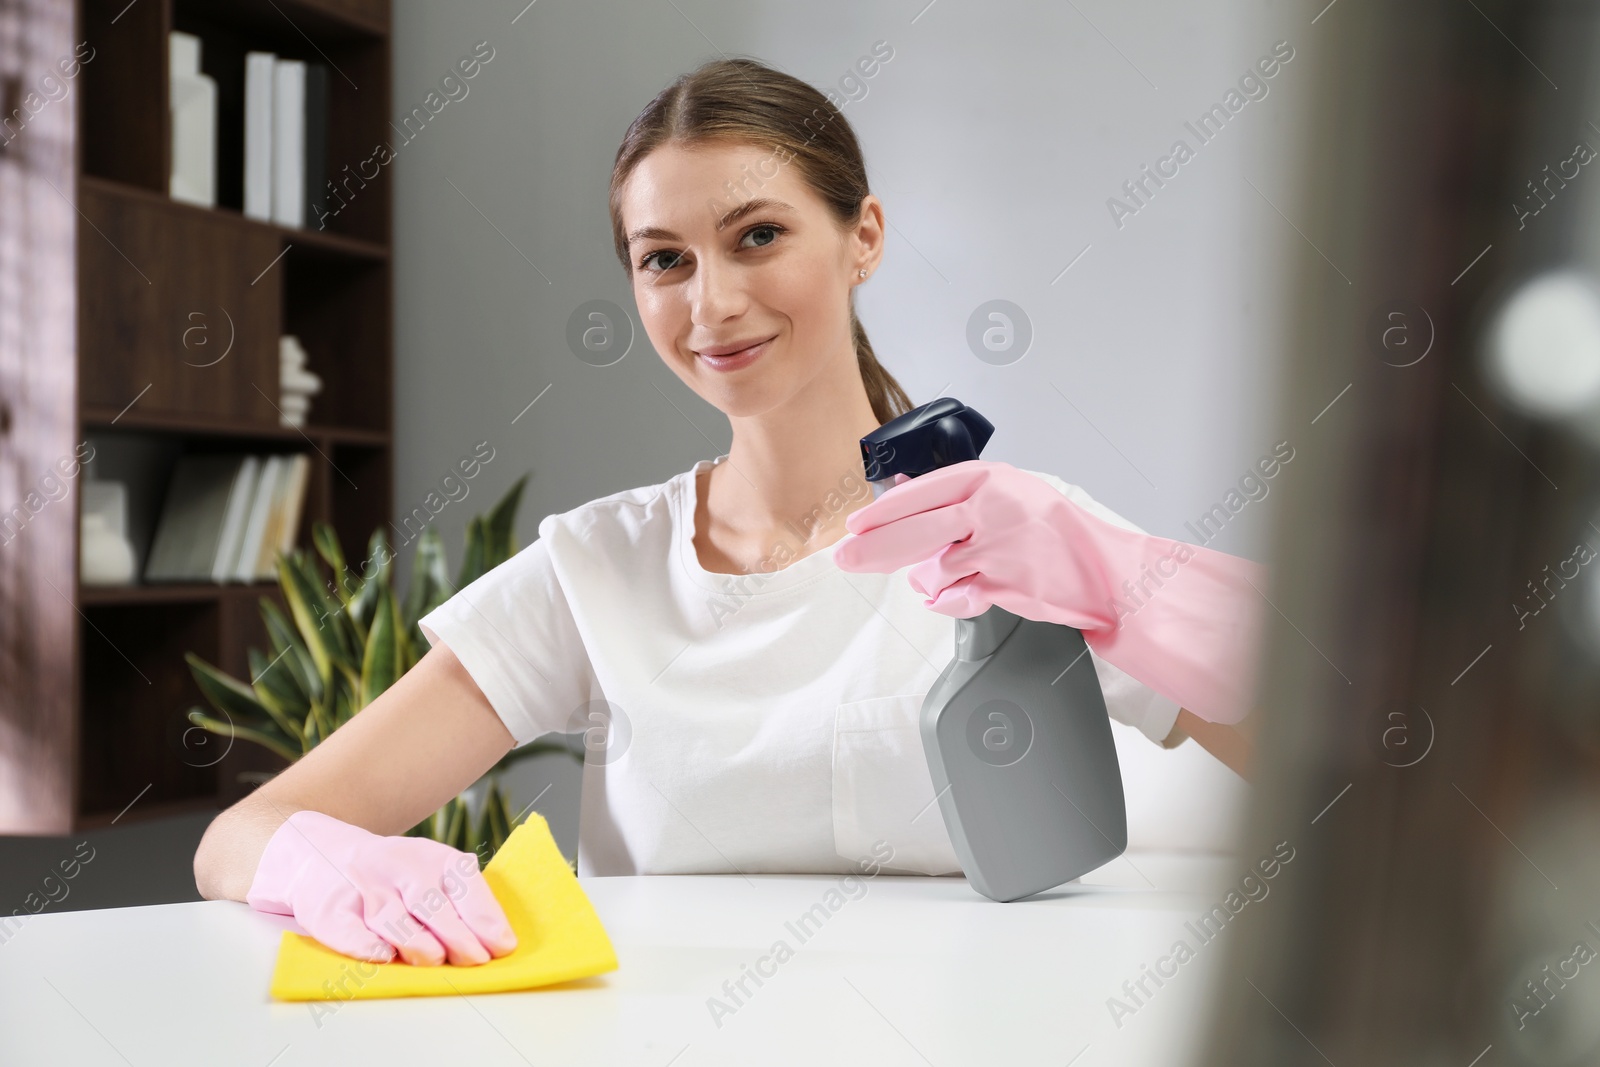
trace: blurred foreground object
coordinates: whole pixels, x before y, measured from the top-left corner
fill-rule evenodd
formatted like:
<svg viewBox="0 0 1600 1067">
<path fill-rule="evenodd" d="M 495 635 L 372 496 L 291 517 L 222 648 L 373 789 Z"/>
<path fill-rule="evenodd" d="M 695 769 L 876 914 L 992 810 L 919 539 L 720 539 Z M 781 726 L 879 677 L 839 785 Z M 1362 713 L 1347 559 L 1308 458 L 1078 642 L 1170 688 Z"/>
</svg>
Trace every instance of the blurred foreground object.
<svg viewBox="0 0 1600 1067">
<path fill-rule="evenodd" d="M 1300 856 L 1271 899 L 1238 924 L 1204 1063 L 1211 1065 L 1561 1065 L 1600 1062 L 1600 597 L 1597 403 L 1600 396 L 1600 184 L 1596 95 L 1600 12 L 1593 3 L 1330 3 L 1301 33 L 1320 88 L 1303 122 L 1301 204 L 1284 239 L 1295 261 L 1285 351 L 1294 354 L 1279 418 L 1300 456 L 1275 537 L 1273 605 L 1262 654 L 1259 790 L 1244 854 L 1287 840 Z"/>
</svg>

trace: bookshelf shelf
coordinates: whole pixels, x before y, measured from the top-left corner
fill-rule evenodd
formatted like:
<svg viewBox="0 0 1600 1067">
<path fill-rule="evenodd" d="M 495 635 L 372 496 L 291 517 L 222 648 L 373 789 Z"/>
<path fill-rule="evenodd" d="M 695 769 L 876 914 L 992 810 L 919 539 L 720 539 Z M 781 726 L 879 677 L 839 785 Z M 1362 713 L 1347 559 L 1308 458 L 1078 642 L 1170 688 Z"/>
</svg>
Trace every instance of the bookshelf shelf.
<svg viewBox="0 0 1600 1067">
<path fill-rule="evenodd" d="M 0 279 L 28 315 L 21 328 L 27 345 L 0 348 L 0 379 L 27 384 L 0 400 L 0 424 L 21 486 L 89 443 L 96 451 L 65 483 L 69 491 L 0 536 L 0 732 L 22 741 L 0 752 L 0 834 L 55 834 L 181 812 L 219 810 L 249 791 L 241 772 L 277 770 L 282 762 L 245 741 L 197 752 L 187 710 L 207 706 L 183 657 L 190 651 L 238 678 L 249 679 L 248 648 L 270 648 L 258 607 L 263 596 L 283 603 L 275 582 L 82 584 L 78 564 L 83 482 L 112 479 L 127 485 L 127 518 L 139 573 L 179 460 L 202 454 L 302 455 L 311 463 L 294 544 L 309 549 L 312 523 L 328 522 L 349 550 L 390 519 L 393 496 L 392 184 L 387 167 L 361 185 L 324 228 L 281 226 L 243 214 L 244 58 L 252 50 L 327 66 L 326 162 L 330 178 L 387 138 L 391 63 L 390 0 L 21 0 L 0 7 L 0 38 L 18 41 L 23 69 L 49 69 L 85 41 L 95 52 L 72 79 L 73 105 L 47 109 L 23 134 L 28 168 L 51 183 L 24 182 L 22 246 L 0 265 Z M 167 196 L 173 125 L 169 115 L 169 34 L 175 30 L 201 38 L 201 71 L 216 81 L 216 207 L 197 206 Z M 298 337 L 321 384 L 304 427 L 282 425 L 279 342 L 288 333 Z M 226 355 L 208 362 L 187 346 L 197 314 L 227 338 Z"/>
<path fill-rule="evenodd" d="M 274 424 L 253 425 L 199 417 L 139 412 L 136 406 L 121 412 L 105 407 L 86 405 L 81 408 L 81 422 L 87 428 L 229 438 L 235 438 L 242 442 L 260 441 L 310 442 L 388 448 L 391 436 L 385 431 L 348 427 L 309 425 L 297 428 Z"/>
<path fill-rule="evenodd" d="M 239 211 L 225 207 L 211 208 L 175 200 L 163 194 L 118 180 L 86 174 L 80 178 L 80 188 L 89 188 L 110 199 L 122 197 L 157 206 L 178 215 L 195 214 L 222 219 L 245 230 L 274 236 L 306 255 L 324 259 L 378 262 L 388 260 L 388 248 L 380 243 L 312 227 L 287 227 L 247 217 Z"/>
<path fill-rule="evenodd" d="M 390 21 L 388 0 L 175 0 L 178 18 L 193 17 L 222 18 L 233 25 L 264 40 L 284 39 L 284 43 L 303 32 L 323 43 L 343 44 L 354 41 L 384 40 L 388 36 Z"/>
<path fill-rule="evenodd" d="M 201 583 L 160 583 L 119 586 L 80 585 L 78 602 L 81 607 L 196 602 L 208 602 L 229 597 L 242 597 L 254 603 L 263 595 L 271 593 L 277 589 L 276 583 L 268 582 L 229 584 Z"/>
</svg>

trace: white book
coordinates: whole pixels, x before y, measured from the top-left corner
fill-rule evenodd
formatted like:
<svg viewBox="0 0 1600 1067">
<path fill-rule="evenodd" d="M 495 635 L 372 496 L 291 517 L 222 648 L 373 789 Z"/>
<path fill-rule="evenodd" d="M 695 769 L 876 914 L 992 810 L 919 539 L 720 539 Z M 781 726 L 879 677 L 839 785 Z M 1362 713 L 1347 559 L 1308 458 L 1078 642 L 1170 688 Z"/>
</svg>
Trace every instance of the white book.
<svg viewBox="0 0 1600 1067">
<path fill-rule="evenodd" d="M 234 573 L 235 580 L 252 583 L 258 576 L 257 565 L 271 512 L 277 483 L 284 465 L 284 457 L 270 454 L 262 464 L 256 490 L 240 544 L 238 560 Z"/>
<path fill-rule="evenodd" d="M 306 64 L 300 61 L 279 59 L 274 66 L 274 90 L 272 122 L 272 220 L 280 225 L 298 227 L 304 226 L 305 119 Z"/>
<path fill-rule="evenodd" d="M 246 456 L 232 488 L 225 515 L 221 536 L 211 572 L 212 582 L 226 583 L 233 575 L 237 562 L 239 545 L 253 499 L 261 463 L 258 456 Z"/>
<path fill-rule="evenodd" d="M 235 455 L 181 456 L 174 465 L 143 574 L 145 582 L 203 582 L 209 579 L 224 529 L 227 509 L 242 466 L 242 456 Z"/>
<path fill-rule="evenodd" d="M 309 457 L 304 453 L 298 453 L 289 460 L 289 469 L 286 477 L 282 480 L 281 507 L 278 528 L 277 550 L 287 555 L 293 549 L 301 515 L 309 473 Z M 275 556 L 270 570 L 275 574 Z"/>
<path fill-rule="evenodd" d="M 273 172 L 273 107 L 276 55 L 270 52 L 252 51 L 246 54 L 245 95 L 245 139 L 244 214 L 249 218 L 271 221 L 273 214 L 272 176 Z"/>
<path fill-rule="evenodd" d="M 169 173 L 169 194 L 173 199 L 208 207 L 215 207 L 216 137 L 216 82 L 200 70 L 201 40 L 194 35 L 178 31 L 169 31 L 169 95 L 171 155 Z"/>
<path fill-rule="evenodd" d="M 274 493 L 271 511 L 256 564 L 257 576 L 261 579 L 268 579 L 276 574 L 276 558 L 279 551 L 287 552 L 292 545 L 294 530 L 285 533 L 285 527 L 288 521 L 291 494 L 296 491 L 295 481 L 299 455 L 287 455 L 282 457 L 283 463 Z"/>
</svg>

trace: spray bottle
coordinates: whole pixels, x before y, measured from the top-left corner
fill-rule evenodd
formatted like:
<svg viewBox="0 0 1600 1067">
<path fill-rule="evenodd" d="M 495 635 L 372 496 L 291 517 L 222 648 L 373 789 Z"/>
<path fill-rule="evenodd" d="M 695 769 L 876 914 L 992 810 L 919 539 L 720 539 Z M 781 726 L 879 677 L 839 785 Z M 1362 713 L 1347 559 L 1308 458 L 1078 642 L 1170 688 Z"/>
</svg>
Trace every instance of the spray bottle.
<svg viewBox="0 0 1600 1067">
<path fill-rule="evenodd" d="M 1081 632 L 1060 624 L 1026 619 L 995 605 L 974 618 L 956 620 L 954 657 L 929 690 L 920 711 L 920 733 L 946 829 L 971 886 L 994 901 L 1012 901 L 1060 885 L 1105 864 L 1126 850 L 1125 795 L 1106 705 Z M 902 414 L 860 440 L 865 470 L 877 496 L 894 485 L 896 473 L 914 477 L 951 464 L 976 459 L 995 429 L 982 415 L 954 399 L 946 396 Z"/>
</svg>

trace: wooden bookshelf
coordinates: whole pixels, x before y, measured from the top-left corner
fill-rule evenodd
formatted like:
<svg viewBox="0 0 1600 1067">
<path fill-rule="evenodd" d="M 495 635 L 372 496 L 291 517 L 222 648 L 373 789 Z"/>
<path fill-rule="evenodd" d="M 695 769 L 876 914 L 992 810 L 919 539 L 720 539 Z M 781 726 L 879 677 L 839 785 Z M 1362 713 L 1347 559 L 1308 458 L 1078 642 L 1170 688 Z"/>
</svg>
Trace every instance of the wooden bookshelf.
<svg viewBox="0 0 1600 1067">
<path fill-rule="evenodd" d="M 279 239 L 287 246 L 299 246 L 302 250 L 300 258 L 312 257 L 358 261 L 380 261 L 388 259 L 388 249 L 385 245 L 325 229 L 287 227 L 244 216 L 240 210 L 221 207 L 210 208 L 172 200 L 166 195 L 90 174 L 81 174 L 78 186 L 104 196 L 129 198 L 181 216 L 191 212 L 196 220 L 213 220 L 221 211 L 244 232 L 263 234 Z"/>
<path fill-rule="evenodd" d="M 23 0 L 0 15 L 30 29 L 22 80 L 32 83 L 85 40 L 95 53 L 70 83 L 71 91 L 0 153 L 0 168 L 20 159 L 50 183 L 23 185 L 40 221 L 20 256 L 33 273 L 0 278 L 48 305 L 24 334 L 25 364 L 0 353 L 0 381 L 10 374 L 28 384 L 0 401 L 0 440 L 12 446 L 13 484 L 26 488 L 83 441 L 95 444 L 90 473 L 138 462 L 142 479 L 130 481 L 130 524 L 143 523 L 146 546 L 171 466 L 180 455 L 202 452 L 307 453 L 313 466 L 296 543 L 307 547 L 313 521 L 330 521 L 353 557 L 392 511 L 391 179 L 387 168 L 359 181 L 339 213 L 294 229 L 243 216 L 244 53 L 258 49 L 329 66 L 328 164 L 331 178 L 371 156 L 373 145 L 389 139 L 389 0 Z M 184 715 L 192 705 L 206 706 L 183 657 L 189 650 L 246 679 L 248 647 L 269 648 L 257 601 L 278 595 L 275 583 L 88 586 L 78 581 L 78 479 L 68 479 L 71 495 L 37 512 L 0 553 L 0 737 L 19 738 L 0 757 L 0 833 L 53 833 L 223 805 L 243 794 L 238 772 L 276 768 L 273 757 L 242 741 L 217 761 L 226 739 L 194 737 Z M 201 207 L 169 199 L 168 34 L 173 29 L 202 38 L 202 68 L 218 85 L 217 207 Z M 278 410 L 278 339 L 298 335 L 324 388 L 311 401 L 311 426 L 284 426 Z M 185 338 L 197 323 L 228 349 L 222 359 L 201 361 Z"/>
<path fill-rule="evenodd" d="M 78 606 L 128 605 L 185 603 L 208 603 L 224 598 L 242 597 L 252 605 L 259 603 L 260 597 L 273 595 L 277 588 L 275 581 L 232 584 L 198 583 L 164 583 L 121 587 L 113 586 L 80 586 Z"/>
<path fill-rule="evenodd" d="M 302 440 L 320 445 L 326 443 L 383 447 L 389 444 L 389 431 L 312 424 L 298 428 L 278 425 L 244 426 L 225 420 L 129 410 L 121 413 L 107 407 L 85 404 L 80 409 L 82 424 L 85 428 L 107 430 L 118 427 L 125 431 L 132 429 L 196 436 L 216 436 L 234 440 L 287 441 Z"/>
</svg>

